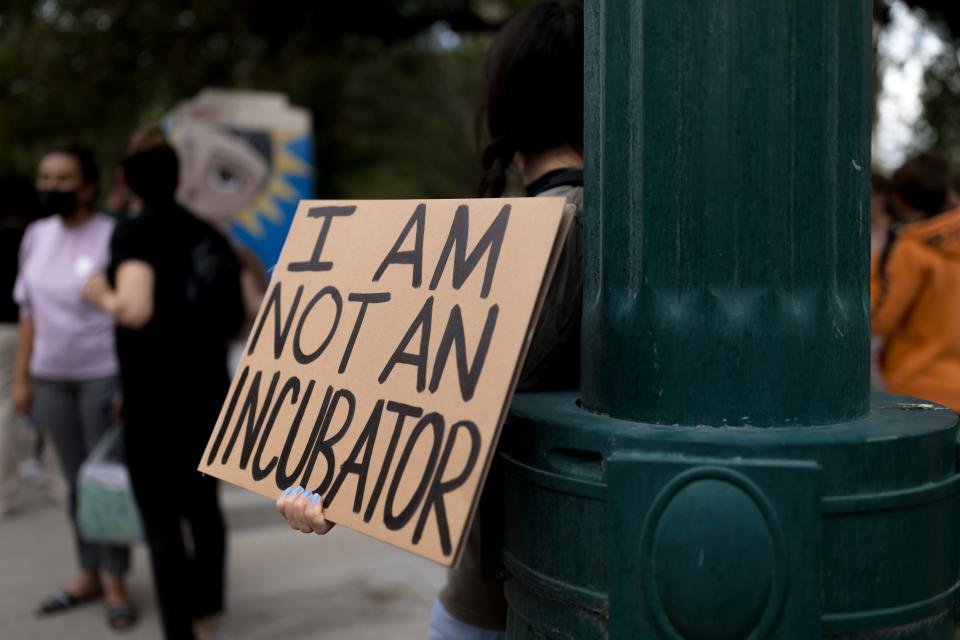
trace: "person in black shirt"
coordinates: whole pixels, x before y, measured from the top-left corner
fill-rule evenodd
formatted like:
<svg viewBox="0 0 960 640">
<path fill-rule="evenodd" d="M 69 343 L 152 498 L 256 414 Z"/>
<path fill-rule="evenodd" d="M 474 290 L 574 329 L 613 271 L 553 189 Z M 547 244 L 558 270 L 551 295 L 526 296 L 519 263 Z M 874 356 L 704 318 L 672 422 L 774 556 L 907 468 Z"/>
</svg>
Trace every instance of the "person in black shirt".
<svg viewBox="0 0 960 640">
<path fill-rule="evenodd" d="M 86 287 L 87 299 L 111 313 L 117 321 L 117 347 L 120 364 L 127 461 L 150 549 L 155 584 L 166 639 L 177 640 L 209 637 L 223 606 L 225 530 L 214 477 L 202 476 L 196 469 L 228 388 L 227 343 L 239 330 L 244 318 L 239 262 L 223 235 L 173 201 L 180 168 L 174 148 L 163 143 L 127 157 L 122 164 L 122 177 L 136 198 L 137 212 L 119 222 L 111 243 L 111 265 L 107 274 L 93 277 Z M 187 552 L 181 527 L 182 518 L 191 526 L 192 553 Z"/>
</svg>

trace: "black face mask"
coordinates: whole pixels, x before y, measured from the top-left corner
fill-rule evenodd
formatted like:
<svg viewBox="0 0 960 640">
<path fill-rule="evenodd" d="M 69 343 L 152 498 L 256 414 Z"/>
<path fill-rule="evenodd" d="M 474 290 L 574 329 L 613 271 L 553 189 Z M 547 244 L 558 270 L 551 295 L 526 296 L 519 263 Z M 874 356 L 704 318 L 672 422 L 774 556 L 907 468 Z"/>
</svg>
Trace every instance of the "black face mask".
<svg viewBox="0 0 960 640">
<path fill-rule="evenodd" d="M 77 191 L 43 190 L 39 190 L 37 194 L 39 206 L 43 215 L 59 215 L 65 218 L 72 216 L 78 209 Z"/>
</svg>

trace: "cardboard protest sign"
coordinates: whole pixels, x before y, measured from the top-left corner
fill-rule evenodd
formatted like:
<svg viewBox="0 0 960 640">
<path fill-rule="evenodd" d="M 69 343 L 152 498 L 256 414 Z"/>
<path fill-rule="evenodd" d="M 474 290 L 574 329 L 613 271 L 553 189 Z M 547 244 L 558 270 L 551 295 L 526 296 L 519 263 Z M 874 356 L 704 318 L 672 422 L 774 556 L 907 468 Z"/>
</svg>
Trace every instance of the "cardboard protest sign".
<svg viewBox="0 0 960 640">
<path fill-rule="evenodd" d="M 336 202 L 302 201 L 230 390 L 198 469 L 275 499 L 286 487 L 300 485 L 323 496 L 328 519 L 449 566 L 458 558 L 552 270 L 570 222 L 563 198 Z"/>
</svg>

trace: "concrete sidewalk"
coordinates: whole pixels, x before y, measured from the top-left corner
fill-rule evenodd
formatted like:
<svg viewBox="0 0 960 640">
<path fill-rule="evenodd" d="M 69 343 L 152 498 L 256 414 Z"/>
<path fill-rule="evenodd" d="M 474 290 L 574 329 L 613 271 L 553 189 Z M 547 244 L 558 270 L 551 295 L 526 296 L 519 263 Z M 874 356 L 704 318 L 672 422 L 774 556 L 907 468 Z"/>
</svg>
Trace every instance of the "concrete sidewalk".
<svg viewBox="0 0 960 640">
<path fill-rule="evenodd" d="M 230 528 L 229 541 L 228 610 L 222 624 L 221 640 L 317 639 L 332 640 L 419 640 L 425 638 L 430 606 L 444 578 L 443 568 L 340 527 L 324 538 L 292 532 L 265 498 L 223 485 L 223 499 Z M 30 613 L 40 600 L 71 578 L 76 565 L 66 515 L 61 507 L 44 503 L 22 509 L 10 518 L 0 520 L 0 637 L 4 640 L 86 640 L 121 637 L 131 640 L 159 640 L 161 635 L 151 587 L 148 559 L 143 545 L 136 546 L 130 587 L 143 616 L 137 628 L 119 635 L 107 629 L 102 604 L 93 604 L 41 620 Z M 39 496 L 39 487 L 27 484 L 24 498 Z"/>
</svg>

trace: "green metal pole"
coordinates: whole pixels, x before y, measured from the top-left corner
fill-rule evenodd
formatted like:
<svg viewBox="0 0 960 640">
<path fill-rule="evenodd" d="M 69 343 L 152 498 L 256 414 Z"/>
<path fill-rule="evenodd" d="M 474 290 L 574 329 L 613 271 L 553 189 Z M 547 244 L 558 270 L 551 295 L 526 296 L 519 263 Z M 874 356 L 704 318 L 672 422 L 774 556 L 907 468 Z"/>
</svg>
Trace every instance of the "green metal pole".
<svg viewBox="0 0 960 640">
<path fill-rule="evenodd" d="M 868 271 L 871 0 L 587 0 L 585 277 L 582 392 L 516 395 L 503 433 L 494 477 L 502 481 L 502 512 L 483 521 L 503 524 L 498 556 L 505 567 L 509 639 L 634 640 L 777 640 L 842 639 L 953 640 L 960 587 L 960 455 L 956 414 L 925 401 L 868 392 L 869 285 Z"/>
<path fill-rule="evenodd" d="M 600 0 L 587 4 L 586 256 L 582 401 L 588 409 L 618 417 L 657 424 L 769 426 L 839 422 L 865 414 L 868 408 L 869 293 L 868 280 L 871 60 L 871 0 L 692 0 L 646 1 Z"/>
</svg>

